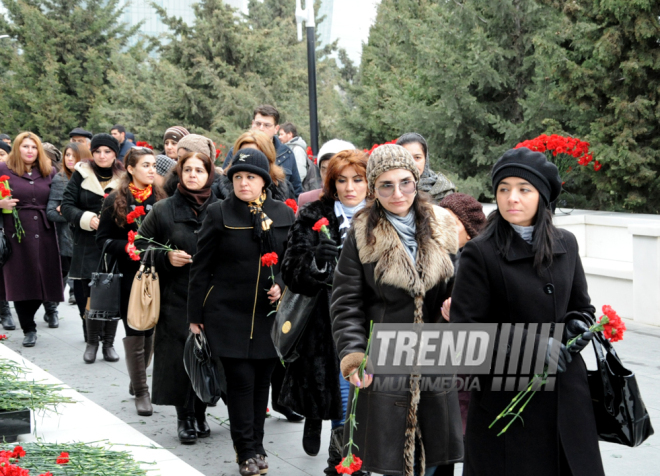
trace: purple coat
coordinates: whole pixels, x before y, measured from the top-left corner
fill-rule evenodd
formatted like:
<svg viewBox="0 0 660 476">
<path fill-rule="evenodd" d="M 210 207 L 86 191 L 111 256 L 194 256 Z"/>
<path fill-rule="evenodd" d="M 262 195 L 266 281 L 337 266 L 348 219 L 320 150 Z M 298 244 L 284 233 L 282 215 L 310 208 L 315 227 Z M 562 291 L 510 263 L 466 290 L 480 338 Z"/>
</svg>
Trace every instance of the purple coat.
<svg viewBox="0 0 660 476">
<path fill-rule="evenodd" d="M 2 214 L 5 232 L 11 243 L 12 255 L 3 268 L 4 287 L 0 288 L 0 299 L 11 301 L 37 300 L 63 302 L 63 287 L 59 251 L 55 226 L 46 218 L 46 207 L 49 197 L 52 178 L 57 172 L 54 168 L 49 176 L 43 178 L 38 168 L 33 168 L 32 176 L 26 174 L 20 177 L 10 170 L 5 163 L 0 163 L 0 175 L 10 176 L 9 185 L 12 191 L 12 197 L 19 200 L 17 207 L 20 220 L 25 232 L 20 244 L 15 236 L 16 231 L 12 214 Z"/>
</svg>

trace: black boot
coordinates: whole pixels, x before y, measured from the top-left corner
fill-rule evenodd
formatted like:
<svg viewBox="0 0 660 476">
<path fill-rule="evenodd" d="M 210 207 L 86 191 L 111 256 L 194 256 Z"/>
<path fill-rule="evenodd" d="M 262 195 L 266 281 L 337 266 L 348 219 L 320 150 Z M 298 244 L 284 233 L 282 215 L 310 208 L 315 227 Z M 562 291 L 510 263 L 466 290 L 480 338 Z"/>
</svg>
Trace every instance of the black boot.
<svg viewBox="0 0 660 476">
<path fill-rule="evenodd" d="M 7 301 L 0 301 L 0 316 L 2 324 L 4 330 L 15 330 L 16 328 L 15 324 L 13 320 L 9 304 Z"/>
<path fill-rule="evenodd" d="M 144 336 L 131 336 L 123 338 L 126 358 L 126 363 L 132 385 L 135 392 L 135 404 L 138 415 L 143 416 L 151 416 L 153 412 L 152 408 L 147 380 L 145 361 Z"/>
<path fill-rule="evenodd" d="M 111 321 L 104 321 L 102 341 L 103 345 L 102 351 L 104 360 L 110 362 L 115 362 L 119 361 L 119 357 L 114 348 L 114 341 L 118 325 L 119 320 L 115 320 Z"/>
<path fill-rule="evenodd" d="M 196 429 L 198 438 L 205 438 L 210 436 L 211 431 L 209 426 L 206 420 L 206 413 L 207 405 L 195 396 L 195 407 L 194 411 L 195 415 Z"/>
<path fill-rule="evenodd" d="M 320 450 L 320 444 L 322 425 L 322 420 L 318 419 L 312 419 L 308 418 L 305 420 L 302 443 L 304 451 L 310 456 L 317 456 Z"/>
<path fill-rule="evenodd" d="M 145 363 L 145 371 L 151 364 L 153 355 L 154 333 L 149 336 L 145 337 L 144 347 Z M 134 396 L 135 394 L 132 383 L 132 381 L 129 385 L 129 395 Z"/>
<path fill-rule="evenodd" d="M 341 463 L 342 457 L 344 427 L 342 426 L 332 430 L 331 433 L 330 442 L 328 452 L 329 455 L 327 461 L 328 467 L 324 470 L 324 474 L 331 476 L 339 476 L 336 470 L 336 466 Z"/>
<path fill-rule="evenodd" d="M 85 319 L 83 323 L 86 323 L 87 335 L 87 346 L 83 358 L 86 363 L 90 364 L 95 362 L 100 340 L 99 336 L 103 325 L 103 321 L 89 319 Z"/>
<path fill-rule="evenodd" d="M 59 327 L 58 304 L 60 303 L 55 302 L 45 301 L 43 304 L 45 310 L 44 319 L 48 324 L 49 328 L 57 328 Z"/>
<path fill-rule="evenodd" d="M 176 406 L 177 418 L 177 427 L 178 437 L 181 443 L 186 444 L 194 444 L 197 440 L 197 432 L 195 426 L 195 416 L 193 411 L 191 411 L 184 407 Z"/>
</svg>

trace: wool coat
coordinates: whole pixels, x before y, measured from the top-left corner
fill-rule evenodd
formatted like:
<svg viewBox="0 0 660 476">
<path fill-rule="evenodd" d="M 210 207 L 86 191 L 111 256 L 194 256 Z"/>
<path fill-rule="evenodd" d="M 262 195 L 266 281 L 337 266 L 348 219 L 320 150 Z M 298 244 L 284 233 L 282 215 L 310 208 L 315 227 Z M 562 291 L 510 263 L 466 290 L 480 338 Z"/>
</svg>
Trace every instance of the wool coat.
<svg viewBox="0 0 660 476">
<path fill-rule="evenodd" d="M 72 176 L 64 191 L 61 207 L 61 213 L 73 228 L 73 255 L 69 275 L 70 279 L 91 279 L 91 274 L 97 269 L 101 256 L 101 251 L 95 243 L 96 232 L 90 225 L 92 218 L 99 215 L 101 211 L 105 194 L 110 192 L 118 186 L 120 181 L 120 173 L 115 174 L 105 187 L 102 187 L 90 163 L 84 162 L 78 162 L 75 167 L 75 171 Z"/>
<path fill-rule="evenodd" d="M 329 222 L 328 228 L 331 239 L 340 245 L 339 220 L 334 213 L 334 199 L 321 199 L 308 204 L 299 210 L 296 220 L 289 233 L 287 249 L 282 262 L 282 278 L 289 291 L 311 297 L 319 295 L 296 350 L 300 357 L 288 364 L 279 398 L 279 403 L 308 418 L 342 420 L 343 414 L 339 377 L 339 362 L 333 338 L 329 307 L 335 263 L 328 263 L 321 272 L 314 258 L 314 252 L 320 241 L 320 233 L 311 229 L 320 218 L 326 218 Z"/>
<path fill-rule="evenodd" d="M 1 289 L 0 299 L 10 301 L 37 300 L 59 302 L 64 301 L 60 259 L 55 226 L 47 219 L 46 210 L 52 180 L 57 171 L 53 168 L 50 175 L 43 177 L 37 167 L 32 168 L 32 173 L 19 176 L 9 169 L 5 163 L 0 163 L 0 175 L 8 176 L 12 197 L 19 200 L 16 207 L 20 221 L 25 232 L 19 244 L 13 214 L 2 213 L 4 231 L 12 248 L 12 255 L 2 269 L 4 284 Z"/>
<path fill-rule="evenodd" d="M 334 337 L 341 362 L 342 374 L 346 377 L 362 361 L 367 345 L 370 323 L 434 323 L 445 322 L 441 317 L 441 305 L 450 294 L 450 287 L 454 274 L 453 258 L 458 249 L 458 234 L 454 219 L 443 209 L 433 206 L 432 235 L 418 244 L 416 263 L 410 258 L 394 228 L 382 214 L 373 231 L 375 243 L 367 244 L 367 213 L 360 214 L 352 219 L 352 229 L 347 236 L 334 276 L 331 309 Z M 359 448 L 355 452 L 363 461 L 362 470 L 385 474 L 401 474 L 413 476 L 413 460 L 424 461 L 427 467 L 450 464 L 461 460 L 463 456 L 463 444 L 460 412 L 456 389 L 441 391 L 422 391 L 411 382 L 410 390 L 393 391 L 376 389 L 374 385 L 360 390 L 356 418 L 359 423 L 353 439 Z M 344 432 L 344 444 L 348 442 L 349 429 L 346 425 Z"/>
<path fill-rule="evenodd" d="M 154 253 L 156 268 L 159 275 L 161 290 L 161 307 L 159 321 L 155 333 L 154 356 L 154 367 L 152 377 L 152 404 L 185 406 L 191 393 L 191 384 L 183 363 L 184 346 L 189 333 L 189 326 L 185 316 L 188 297 L 188 287 L 191 265 L 187 264 L 182 267 L 174 267 L 170 262 L 166 251 L 161 250 Z M 150 213 L 146 216 L 139 229 L 140 235 L 162 244 L 169 244 L 172 248 L 184 251 L 196 259 L 198 234 L 210 208 L 218 201 L 212 193 L 208 200 L 208 206 L 198 216 L 177 189 L 172 197 L 157 202 Z M 141 249 L 145 249 L 149 246 L 146 241 L 140 240 L 135 244 Z"/>
<path fill-rule="evenodd" d="M 276 315 L 270 313 L 276 308 L 269 301 L 267 293 L 273 284 L 269 267 L 261 266 L 261 243 L 253 238 L 253 223 L 248 204 L 233 195 L 221 202 L 211 206 L 199 236 L 198 250 L 190 274 L 188 309 L 188 320 L 192 323 L 204 324 L 213 357 L 244 359 L 263 359 L 278 358 L 270 334 Z M 272 198 L 268 190 L 267 197 L 262 206 L 264 212 L 272 221 L 270 231 L 275 252 L 279 258 L 272 271 L 281 289 L 285 287 L 280 275 L 280 263 L 285 250 L 288 232 L 294 221 L 294 213 L 287 205 Z"/>
<path fill-rule="evenodd" d="M 53 178 L 47 208 L 47 218 L 54 223 L 56 228 L 60 252 L 60 256 L 73 257 L 73 240 L 72 231 L 66 219 L 61 213 L 57 211 L 57 207 L 61 206 L 64 191 L 70 179 L 63 173 L 57 173 Z"/>
<path fill-rule="evenodd" d="M 484 475 L 523 476 L 556 476 L 560 474 L 560 452 L 562 447 L 574 476 L 598 476 L 604 474 L 584 361 L 580 355 L 574 354 L 566 372 L 558 374 L 555 391 L 538 391 L 523 412 L 524 426 L 516 422 L 501 436 L 497 436 L 504 423 L 499 423 L 491 429 L 487 428 L 515 396 L 517 392 L 492 391 L 490 377 L 481 378 L 481 389 L 472 391 L 467 420 L 464 474 L 468 476 Z M 552 265 L 539 275 L 533 266 L 534 253 L 531 246 L 515 233 L 508 253 L 504 257 L 498 252 L 493 238 L 482 235 L 468 242 L 463 250 L 453 293 L 450 315 L 451 323 L 561 323 L 569 311 L 593 313 L 584 272 L 582 266 L 575 237 L 567 230 L 558 230 L 559 234 L 554 253 Z M 525 339 L 535 338 L 538 342 L 538 335 L 526 334 Z"/>
</svg>

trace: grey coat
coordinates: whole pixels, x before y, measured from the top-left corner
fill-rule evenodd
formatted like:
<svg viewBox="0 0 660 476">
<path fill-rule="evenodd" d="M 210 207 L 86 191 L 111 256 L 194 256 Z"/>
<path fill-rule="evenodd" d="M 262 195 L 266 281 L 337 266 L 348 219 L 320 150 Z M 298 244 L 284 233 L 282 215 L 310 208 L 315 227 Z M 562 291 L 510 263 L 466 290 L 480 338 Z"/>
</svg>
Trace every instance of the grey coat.
<svg viewBox="0 0 660 476">
<path fill-rule="evenodd" d="M 64 191 L 69 181 L 68 177 L 63 173 L 58 173 L 53 177 L 46 211 L 48 220 L 55 223 L 60 252 L 60 256 L 73 257 L 73 238 L 71 229 L 67 221 L 61 213 L 57 211 L 57 207 L 61 205 Z"/>
</svg>

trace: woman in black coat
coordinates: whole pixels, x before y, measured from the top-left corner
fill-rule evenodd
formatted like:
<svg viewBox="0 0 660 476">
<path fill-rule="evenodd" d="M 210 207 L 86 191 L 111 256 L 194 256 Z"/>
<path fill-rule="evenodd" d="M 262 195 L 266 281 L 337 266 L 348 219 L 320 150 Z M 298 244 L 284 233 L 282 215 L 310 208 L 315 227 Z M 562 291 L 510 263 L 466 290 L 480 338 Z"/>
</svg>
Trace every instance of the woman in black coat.
<svg viewBox="0 0 660 476">
<path fill-rule="evenodd" d="M 327 474 L 336 474 L 335 466 L 340 463 L 343 443 L 343 427 L 348 399 L 349 384 L 340 374 L 338 357 L 333 338 L 330 316 L 330 300 L 336 260 L 354 215 L 365 206 L 367 191 L 366 169 L 368 157 L 364 152 L 354 150 L 337 153 L 329 162 L 322 198 L 308 204 L 301 208 L 289 235 L 287 249 L 282 264 L 282 277 L 291 292 L 318 298 L 296 350 L 300 357 L 288 364 L 279 399 L 281 404 L 306 417 L 303 435 L 303 447 L 308 455 L 314 456 L 319 453 L 322 420 L 332 420 L 332 434 L 330 442 Z M 330 237 L 313 230 L 314 225 L 322 218 L 327 218 Z"/>
<path fill-rule="evenodd" d="M 354 438 L 357 448 L 353 451 L 363 461 L 362 470 L 383 474 L 413 476 L 416 471 L 422 475 L 435 474 L 454 475 L 453 464 L 463 457 L 462 427 L 456 389 L 421 391 L 420 380 L 411 376 L 409 390 L 377 389 L 370 387 L 372 377 L 365 374 L 363 382 L 355 371 L 363 360 L 369 336 L 370 322 L 408 324 L 437 323 L 441 322 L 441 305 L 449 295 L 454 273 L 453 259 L 458 249 L 458 235 L 454 220 L 445 210 L 431 205 L 428 198 L 417 193 L 416 186 L 420 175 L 411 155 L 401 146 L 388 144 L 378 147 L 371 155 L 367 168 L 369 191 L 375 198 L 354 218 L 335 271 L 331 307 L 333 330 L 343 376 L 361 387 L 356 412 L 358 425 Z M 344 443 L 348 443 L 349 428 L 344 429 Z"/>
<path fill-rule="evenodd" d="M 103 335 L 103 358 L 111 363 L 120 360 L 114 348 L 114 342 L 118 321 L 102 321 L 94 319 L 85 319 L 85 313 L 90 292 L 89 285 L 92 273 L 97 269 L 101 256 L 101 250 L 97 247 L 95 239 L 99 223 L 99 216 L 105 195 L 117 187 L 123 173 L 123 164 L 116 159 L 119 152 L 119 144 L 113 136 L 101 133 L 94 136 L 91 143 L 92 162 L 77 162 L 75 170 L 64 191 L 60 208 L 61 213 L 73 229 L 73 253 L 69 275 L 74 282 L 74 291 L 81 318 L 86 324 L 86 338 L 87 346 L 83 357 L 86 364 L 95 362 L 100 339 Z"/>
<path fill-rule="evenodd" d="M 244 149 L 237 152 L 234 162 L 227 172 L 234 185 L 234 195 L 211 207 L 200 234 L 198 248 L 192 267 L 189 286 L 188 315 L 191 331 L 197 333 L 203 328 L 206 333 L 213 356 L 221 360 L 227 379 L 227 401 L 232 439 L 237 453 L 240 474 L 244 476 L 265 474 L 268 469 L 263 441 L 265 420 L 271 375 L 275 366 L 280 365 L 270 334 L 274 319 L 274 309 L 284 287 L 277 263 L 271 267 L 262 266 L 262 257 L 268 253 L 276 253 L 281 262 L 288 232 L 294 220 L 293 211 L 283 203 L 272 199 L 266 188 L 270 181 L 268 159 L 257 149 Z"/>
<path fill-rule="evenodd" d="M 185 444 L 194 444 L 198 437 L 208 437 L 210 433 L 205 414 L 207 406 L 196 396 L 183 364 L 184 346 L 189 333 L 186 316 L 189 278 L 193 257 L 197 251 L 197 236 L 208 213 L 208 206 L 218 201 L 211 191 L 215 170 L 210 156 L 198 152 L 190 152 L 183 155 L 177 165 L 179 177 L 183 177 L 173 196 L 155 204 L 152 211 L 145 219 L 139 229 L 139 236 L 150 238 L 177 251 L 155 250 L 155 262 L 161 284 L 161 310 L 154 343 L 154 365 L 152 381 L 152 403 L 158 405 L 174 405 L 177 412 L 177 431 L 180 441 Z M 149 244 L 144 240 L 138 240 L 137 246 L 145 250 Z"/>
<path fill-rule="evenodd" d="M 566 323 L 567 314 L 572 312 L 564 330 L 559 356 L 546 356 L 545 364 L 558 364 L 558 372 L 554 391 L 538 391 L 522 413 L 524 425 L 515 421 L 502 436 L 497 436 L 507 422 L 507 417 L 490 429 L 490 425 L 518 392 L 496 391 L 491 388 L 491 377 L 481 378 L 480 390 L 472 390 L 467 423 L 464 475 L 479 475 L 598 476 L 604 474 L 584 361 L 579 354 L 594 335 L 588 332 L 567 350 L 564 343 L 588 329 L 585 323 L 573 317 L 582 313 L 593 315 L 595 309 L 591 304 L 575 237 L 570 232 L 553 227 L 549 205 L 561 192 L 561 180 L 554 165 L 546 160 L 544 154 L 522 148 L 506 152 L 493 167 L 492 181 L 498 207 L 489 217 L 488 225 L 483 234 L 467 243 L 463 251 L 452 297 L 450 321 L 460 323 L 534 323 L 536 330 L 527 329 L 522 346 L 531 338 L 536 344 L 550 347 L 547 334 L 542 340 L 539 323 Z M 512 339 L 509 335 L 500 334 L 499 339 Z"/>
<path fill-rule="evenodd" d="M 137 414 L 143 416 L 150 416 L 153 411 L 150 398 L 146 372 L 152 354 L 154 329 L 139 331 L 133 329 L 127 324 L 130 294 L 134 278 L 140 266 L 140 258 L 135 252 L 134 237 L 130 240 L 129 233 L 136 234 L 143 217 L 128 223 L 127 215 L 141 206 L 147 216 L 157 201 L 166 197 L 164 192 L 154 184 L 156 173 L 156 159 L 149 148 L 136 147 L 129 150 L 123 160 L 127 171 L 116 190 L 105 199 L 96 236 L 96 242 L 100 250 L 106 245 L 106 252 L 115 260 L 122 275 L 120 312 L 126 336 L 123 340 L 126 358 L 126 363 L 131 382 L 129 392 L 134 395 Z"/>
</svg>

